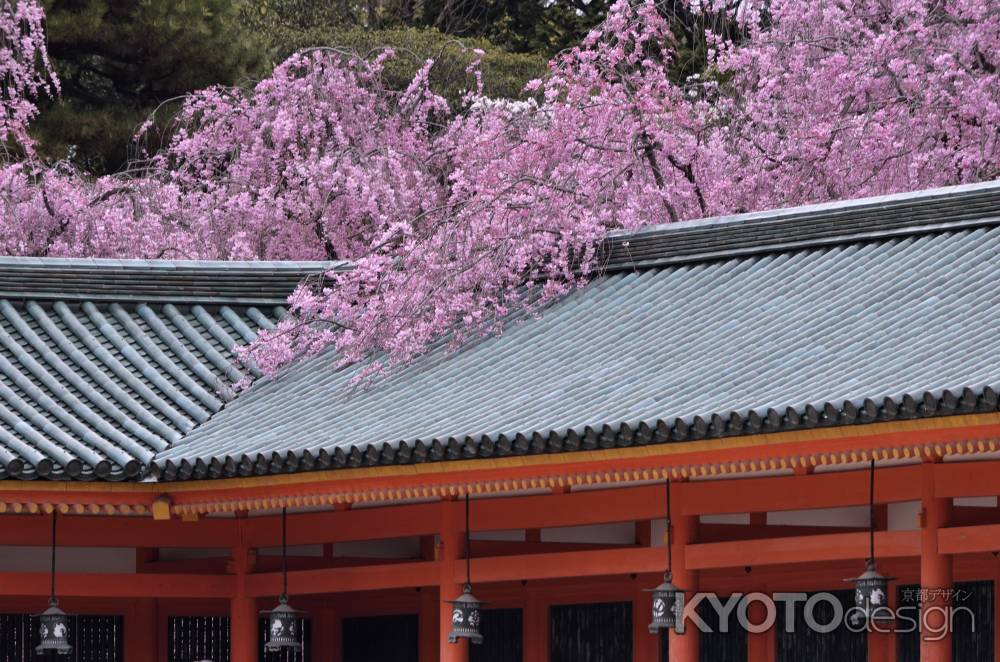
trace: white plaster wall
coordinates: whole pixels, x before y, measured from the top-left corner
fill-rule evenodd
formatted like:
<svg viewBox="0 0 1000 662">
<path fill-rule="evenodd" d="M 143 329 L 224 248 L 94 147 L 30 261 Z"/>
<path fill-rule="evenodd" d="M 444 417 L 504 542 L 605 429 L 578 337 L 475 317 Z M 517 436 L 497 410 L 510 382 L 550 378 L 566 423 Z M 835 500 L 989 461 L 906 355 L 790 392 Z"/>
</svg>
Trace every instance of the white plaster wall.
<svg viewBox="0 0 1000 662">
<path fill-rule="evenodd" d="M 134 548 L 107 548 L 61 547 L 57 549 L 56 564 L 57 572 L 102 573 L 134 573 L 136 569 Z M 29 546 L 0 546 L 0 572 L 50 572 L 50 548 Z"/>
<path fill-rule="evenodd" d="M 164 561 L 173 561 L 197 559 L 220 558 L 230 558 L 231 552 L 228 548 L 160 548 L 158 555 L 158 559 Z"/>
<path fill-rule="evenodd" d="M 772 525 L 801 526 L 859 527 L 867 527 L 869 523 L 869 510 L 867 506 L 852 507 L 768 512 L 767 517 L 767 524 Z"/>
<path fill-rule="evenodd" d="M 887 509 L 887 518 L 888 530 L 893 531 L 899 531 L 914 530 L 918 528 L 917 523 L 917 518 L 921 508 L 920 501 L 910 501 L 908 502 L 889 503 Z"/>
<path fill-rule="evenodd" d="M 700 522 L 708 524 L 729 524 L 750 525 L 750 513 L 734 513 L 731 514 L 701 515 L 699 518 Z"/>
<path fill-rule="evenodd" d="M 288 556 L 313 557 L 322 557 L 324 548 L 322 544 L 317 544 L 313 545 L 308 545 L 288 546 Z M 282 548 L 279 546 L 275 547 L 258 548 L 258 555 L 267 556 L 280 556 L 282 552 Z"/>
<path fill-rule="evenodd" d="M 418 537 L 409 537 L 405 538 L 394 538 L 369 541 L 335 543 L 334 548 L 334 556 L 339 557 L 374 558 L 405 559 L 412 559 L 419 558 L 420 552 L 420 541 Z"/>
<path fill-rule="evenodd" d="M 633 544 L 635 540 L 635 522 L 622 522 L 618 523 L 572 527 L 549 528 L 541 530 L 541 541 L 548 542 L 587 543 L 610 544 Z"/>
<path fill-rule="evenodd" d="M 522 542 L 526 540 L 526 535 L 524 529 L 517 529 L 513 530 L 503 530 L 476 532 L 471 533 L 471 539 L 476 540 L 499 541 L 505 541 Z"/>
<path fill-rule="evenodd" d="M 969 507 L 976 507 L 993 508 L 997 507 L 997 497 L 962 497 L 953 499 L 953 504 L 956 506 Z"/>
</svg>

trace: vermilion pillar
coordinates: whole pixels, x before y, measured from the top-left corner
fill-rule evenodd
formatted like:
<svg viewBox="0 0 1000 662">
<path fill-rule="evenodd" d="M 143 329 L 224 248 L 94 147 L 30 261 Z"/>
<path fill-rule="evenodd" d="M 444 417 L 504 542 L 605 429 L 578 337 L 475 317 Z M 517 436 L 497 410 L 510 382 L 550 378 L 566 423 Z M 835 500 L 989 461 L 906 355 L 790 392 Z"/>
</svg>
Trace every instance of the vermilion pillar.
<svg viewBox="0 0 1000 662">
<path fill-rule="evenodd" d="M 938 529 L 948 526 L 952 513 L 952 500 L 935 497 L 933 464 L 927 463 L 922 466 L 922 520 L 921 543 L 921 627 L 928 626 L 921 634 L 920 649 L 920 662 L 952 662 L 952 644 L 947 611 L 951 603 L 952 577 L 951 557 L 938 551 Z"/>
<path fill-rule="evenodd" d="M 685 591 L 686 600 L 690 600 L 697 591 L 698 587 L 697 572 L 686 568 L 685 559 L 685 546 L 695 541 L 697 535 L 698 517 L 689 515 L 677 516 L 672 517 L 672 560 L 674 584 Z M 669 636 L 669 662 L 699 662 L 699 630 L 690 622 L 685 622 L 685 633 L 680 634 L 671 629 Z"/>
<path fill-rule="evenodd" d="M 251 598 L 243 597 L 231 598 L 230 605 L 230 612 L 231 662 L 256 662 L 258 658 L 257 643 L 257 613 L 255 601 Z"/>
<path fill-rule="evenodd" d="M 312 614 L 312 662 L 342 662 L 342 617 L 334 609 L 327 607 L 318 610 Z"/>
<path fill-rule="evenodd" d="M 873 625 L 868 635 L 868 662 L 895 662 L 896 652 L 896 640 L 891 626 L 885 625 Z M 890 609 L 895 609 L 897 587 L 895 582 L 889 582 L 887 586 L 888 593 L 887 602 Z"/>
<path fill-rule="evenodd" d="M 141 599 L 133 601 L 126 616 L 124 634 L 124 643 L 126 659 L 136 662 L 158 662 L 158 649 L 159 631 L 157 617 L 157 607 L 155 599 Z"/>
<path fill-rule="evenodd" d="M 523 656 L 524 662 L 547 662 L 549 658 L 549 629 L 550 625 L 548 607 L 539 588 L 529 584 L 526 591 L 526 600 L 523 615 Z"/>
<path fill-rule="evenodd" d="M 439 550 L 441 563 L 440 591 L 439 656 L 440 662 L 466 662 L 468 658 L 468 641 L 462 640 L 454 644 L 448 643 L 447 638 L 451 628 L 452 605 L 445 601 L 456 599 L 462 593 L 462 585 L 455 582 L 456 571 L 460 568 L 459 558 L 464 564 L 464 502 L 448 501 L 441 503 L 442 519 Z"/>
<path fill-rule="evenodd" d="M 258 616 L 255 600 L 246 595 L 246 577 L 250 570 L 251 562 L 251 551 L 245 547 L 235 547 L 232 551 L 232 567 L 236 580 L 236 596 L 230 600 L 230 662 L 258 662 L 257 642 L 257 630 Z"/>
<path fill-rule="evenodd" d="M 775 626 L 760 632 L 747 632 L 747 662 L 772 662 L 774 654 L 774 643 L 777 627 L 783 627 L 782 623 L 776 622 Z M 757 625 L 767 622 L 767 610 L 764 604 L 757 599 L 748 603 L 747 616 L 750 623 Z M 762 587 L 759 591 L 767 593 Z"/>
</svg>

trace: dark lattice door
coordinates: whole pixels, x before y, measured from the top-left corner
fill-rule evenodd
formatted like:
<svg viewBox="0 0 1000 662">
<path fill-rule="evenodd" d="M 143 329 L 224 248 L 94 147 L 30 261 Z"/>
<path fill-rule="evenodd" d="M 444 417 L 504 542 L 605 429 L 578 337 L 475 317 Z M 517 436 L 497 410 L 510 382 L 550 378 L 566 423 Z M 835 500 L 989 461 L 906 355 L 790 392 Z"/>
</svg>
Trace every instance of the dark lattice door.
<svg viewBox="0 0 1000 662">
<path fill-rule="evenodd" d="M 805 615 L 805 606 L 801 601 L 795 604 L 792 633 L 786 631 L 785 603 L 780 601 L 777 605 L 776 634 L 776 662 L 801 662 L 806 659 L 812 662 L 865 662 L 867 658 L 867 634 L 862 628 L 860 632 L 852 632 L 845 622 L 831 632 L 819 632 L 807 626 Z M 836 609 L 832 604 L 824 600 L 816 603 L 812 612 L 816 622 L 823 625 L 833 622 Z M 842 614 L 854 606 L 854 590 L 830 592 L 840 602 Z"/>
<path fill-rule="evenodd" d="M 168 662 L 228 662 L 230 658 L 229 617 L 202 617 L 176 616 L 168 618 L 167 639 Z"/>
<path fill-rule="evenodd" d="M 419 631 L 417 615 L 396 615 L 394 616 L 360 617 L 344 618 L 343 623 L 343 662 L 418 662 L 419 652 Z"/>
<path fill-rule="evenodd" d="M 628 602 L 552 606 L 550 610 L 550 662 L 632 662 L 632 604 Z"/>
<path fill-rule="evenodd" d="M 470 645 L 470 662 L 523 662 L 523 615 L 521 609 L 489 609 L 482 612 L 481 631 L 484 637 L 484 643 L 480 645 Z"/>
</svg>

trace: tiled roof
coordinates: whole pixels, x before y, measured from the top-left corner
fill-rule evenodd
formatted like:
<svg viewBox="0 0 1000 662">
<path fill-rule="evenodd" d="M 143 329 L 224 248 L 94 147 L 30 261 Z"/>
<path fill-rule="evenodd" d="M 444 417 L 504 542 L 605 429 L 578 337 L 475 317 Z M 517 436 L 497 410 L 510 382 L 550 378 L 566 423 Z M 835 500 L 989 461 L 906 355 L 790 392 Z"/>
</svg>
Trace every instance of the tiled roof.
<svg viewBox="0 0 1000 662">
<path fill-rule="evenodd" d="M 0 257 L 0 298 L 73 301 L 160 302 L 185 302 L 202 304 L 281 305 L 299 282 L 306 276 L 348 268 L 349 264 L 340 262 L 277 262 L 129 260 L 55 258 Z"/>
<path fill-rule="evenodd" d="M 1000 270 L 1000 183 L 981 185 L 669 226 L 613 238 L 603 273 L 588 286 L 547 307 L 540 317 L 511 322 L 501 335 L 472 343 L 453 355 L 440 349 L 368 388 L 349 386 L 357 368 L 337 369 L 330 353 L 298 364 L 255 387 L 154 457 L 153 476 L 168 480 L 567 451 L 644 444 L 997 409 L 1000 386 L 1000 300 L 995 279 Z"/>
<path fill-rule="evenodd" d="M 222 409 L 234 397 L 230 386 L 248 369 L 235 362 L 232 347 L 251 341 L 261 328 L 269 328 L 284 312 L 280 305 L 301 279 L 335 265 L 327 263 L 185 263 L 128 261 L 0 258 L 0 478 L 103 480 L 139 480 L 155 454 L 166 449 Z"/>
</svg>

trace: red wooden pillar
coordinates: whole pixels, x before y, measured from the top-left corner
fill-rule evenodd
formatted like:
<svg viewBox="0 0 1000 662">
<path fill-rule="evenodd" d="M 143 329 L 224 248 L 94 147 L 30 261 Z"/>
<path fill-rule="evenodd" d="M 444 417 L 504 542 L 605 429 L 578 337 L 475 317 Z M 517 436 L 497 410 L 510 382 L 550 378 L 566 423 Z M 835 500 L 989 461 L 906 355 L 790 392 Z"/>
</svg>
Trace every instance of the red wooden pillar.
<svg viewBox="0 0 1000 662">
<path fill-rule="evenodd" d="M 136 599 L 131 602 L 129 610 L 126 616 L 124 632 L 124 641 L 125 657 L 132 662 L 158 662 L 158 653 L 159 631 L 157 616 L 157 607 L 155 599 Z"/>
<path fill-rule="evenodd" d="M 895 662 L 895 650 L 896 642 L 892 627 L 874 623 L 869 630 L 867 639 L 868 651 L 868 662 Z M 877 531 L 884 531 L 888 529 L 888 508 L 886 504 L 876 504 L 874 511 L 874 526 Z M 886 596 L 887 604 L 892 610 L 896 608 L 896 586 L 894 582 L 889 582 L 887 586 L 888 595 Z"/>
<path fill-rule="evenodd" d="M 881 632 L 874 628 L 869 631 L 867 639 L 868 649 L 868 662 L 890 662 L 891 651 L 894 646 L 895 641 L 893 635 L 889 631 Z"/>
<path fill-rule="evenodd" d="M 935 494 L 933 464 L 927 463 L 922 466 L 922 507 L 921 562 L 920 568 L 922 600 L 921 625 L 928 627 L 920 636 L 920 662 L 952 662 L 952 646 L 947 609 L 950 604 L 950 591 L 952 587 L 952 570 L 951 557 L 938 551 L 938 529 L 948 526 L 952 513 L 952 500 L 939 498 Z"/>
<path fill-rule="evenodd" d="M 897 645 L 896 636 L 892 626 L 879 625 L 873 626 L 868 636 L 869 662 L 897 662 Z M 898 587 L 896 581 L 890 581 L 887 586 L 887 606 L 894 611 L 897 607 L 897 595 Z"/>
<path fill-rule="evenodd" d="M 447 639 L 451 629 L 451 617 L 453 606 L 446 601 L 455 599 L 462 593 L 462 585 L 455 582 L 456 571 L 461 567 L 459 560 L 464 564 L 464 501 L 442 501 L 441 505 L 442 519 L 440 535 L 440 555 L 441 563 L 439 621 L 439 662 L 466 662 L 468 658 L 468 642 L 462 639 L 452 645 Z"/>
<path fill-rule="evenodd" d="M 230 662 L 257 662 L 258 657 L 257 644 L 258 615 L 254 598 L 246 596 L 246 575 L 250 572 L 252 563 L 251 552 L 245 545 L 232 548 L 232 557 L 233 571 L 236 578 L 236 596 L 230 600 Z"/>
<path fill-rule="evenodd" d="M 685 562 L 685 546 L 694 542 L 697 536 L 698 518 L 695 514 L 672 517 L 672 567 L 674 584 L 685 591 L 686 599 L 690 600 L 698 589 L 697 571 L 687 569 Z M 669 662 L 699 662 L 699 638 L 700 632 L 695 625 L 687 621 L 683 635 L 671 630 L 669 636 Z M 675 512 L 682 510 L 678 508 Z"/>
<path fill-rule="evenodd" d="M 342 658 L 342 617 L 334 609 L 328 607 L 320 609 L 312 615 L 312 644 L 313 648 L 312 655 L 313 662 L 340 662 Z"/>
<path fill-rule="evenodd" d="M 777 628 L 785 626 L 782 622 L 776 621 L 774 626 L 760 632 L 747 632 L 747 662 L 772 662 L 774 655 L 774 644 Z M 747 604 L 747 617 L 750 623 L 757 625 L 764 623 L 767 619 L 767 610 L 763 602 L 754 599 Z M 760 588 L 761 592 L 767 593 L 765 589 Z"/>
<path fill-rule="evenodd" d="M 530 583 L 527 588 L 527 593 L 523 616 L 523 656 L 524 662 L 547 662 L 549 655 L 549 610 L 541 591 Z"/>
<path fill-rule="evenodd" d="M 230 602 L 230 610 L 231 662 L 254 662 L 258 659 L 257 642 L 257 622 L 258 616 L 255 602 L 252 598 L 242 597 L 233 597 Z"/>
</svg>

